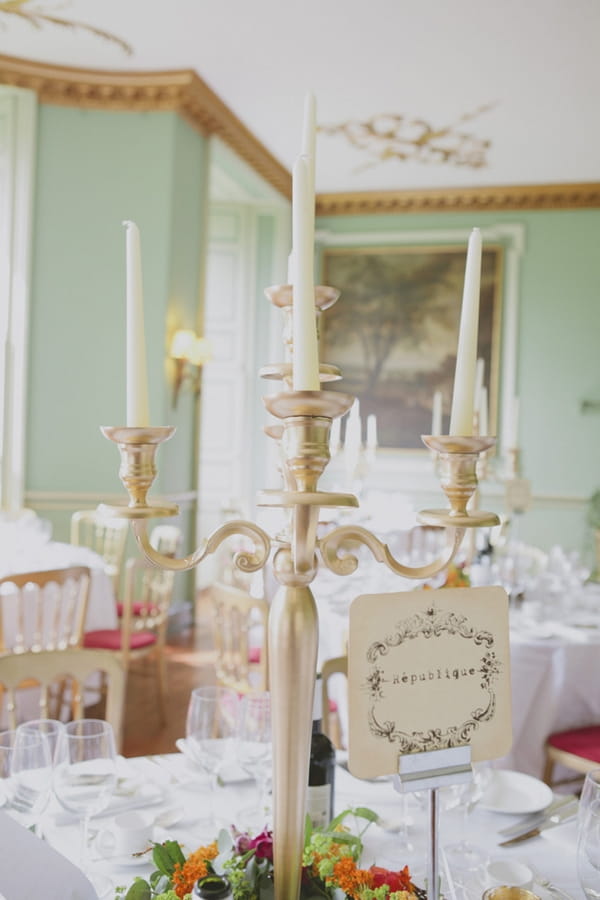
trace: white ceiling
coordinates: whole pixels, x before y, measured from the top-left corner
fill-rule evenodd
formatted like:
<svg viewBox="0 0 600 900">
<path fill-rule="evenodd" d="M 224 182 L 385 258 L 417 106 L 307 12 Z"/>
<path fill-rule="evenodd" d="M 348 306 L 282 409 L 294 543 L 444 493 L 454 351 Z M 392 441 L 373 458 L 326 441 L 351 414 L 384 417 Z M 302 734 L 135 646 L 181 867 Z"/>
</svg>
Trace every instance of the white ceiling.
<svg viewBox="0 0 600 900">
<path fill-rule="evenodd" d="M 489 107 L 457 128 L 480 142 L 490 141 L 483 167 L 379 157 L 390 141 L 381 141 L 376 148 L 353 148 L 343 135 L 318 134 L 316 186 L 322 192 L 600 181 L 600 0 L 403 0 L 171 0 L 162 4 L 143 0 L 11 0 L 21 12 L 43 12 L 105 30 L 132 45 L 130 57 L 117 44 L 87 32 L 42 22 L 39 28 L 7 11 L 10 0 L 0 0 L 0 54 L 79 67 L 118 70 L 151 70 L 193 68 L 276 157 L 290 170 L 300 150 L 304 97 L 309 90 L 316 94 L 318 125 L 333 125 L 395 114 L 424 121 L 435 130 L 454 125 L 465 115 Z M 435 142 L 448 146 L 450 138 L 441 136 Z"/>
</svg>

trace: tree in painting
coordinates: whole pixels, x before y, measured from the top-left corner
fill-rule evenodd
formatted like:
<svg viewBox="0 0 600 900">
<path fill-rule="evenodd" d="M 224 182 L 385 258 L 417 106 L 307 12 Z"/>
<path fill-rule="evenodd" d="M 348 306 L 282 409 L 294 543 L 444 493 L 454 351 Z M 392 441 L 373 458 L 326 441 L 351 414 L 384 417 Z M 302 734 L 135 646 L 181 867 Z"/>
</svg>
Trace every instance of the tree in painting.
<svg viewBox="0 0 600 900">
<path fill-rule="evenodd" d="M 322 360 L 341 366 L 344 381 L 331 386 L 358 395 L 363 414 L 377 413 L 380 445 L 384 447 L 421 448 L 420 435 L 431 431 L 431 400 L 436 389 L 442 390 L 446 420 L 449 414 L 458 334 L 466 249 L 442 248 L 358 251 L 330 251 L 325 256 L 325 282 L 342 290 L 340 300 L 322 316 Z M 486 373 L 490 373 L 492 358 L 493 307 L 497 282 L 497 250 L 484 252 L 482 271 L 482 308 L 479 351 L 486 361 Z"/>
</svg>

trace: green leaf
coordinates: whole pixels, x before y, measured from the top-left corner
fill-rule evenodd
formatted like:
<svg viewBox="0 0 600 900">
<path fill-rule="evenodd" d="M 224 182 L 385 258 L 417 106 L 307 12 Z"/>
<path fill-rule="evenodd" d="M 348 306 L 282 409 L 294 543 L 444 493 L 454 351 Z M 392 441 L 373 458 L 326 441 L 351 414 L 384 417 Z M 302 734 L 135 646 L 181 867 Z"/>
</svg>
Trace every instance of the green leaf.
<svg viewBox="0 0 600 900">
<path fill-rule="evenodd" d="M 368 808 L 364 807 L 357 807 L 352 810 L 352 813 L 356 816 L 364 818 L 373 823 L 379 821 L 379 815 L 372 810 Z"/>
<path fill-rule="evenodd" d="M 155 844 L 152 853 L 152 858 L 158 871 L 170 878 L 175 868 L 175 861 L 169 852 L 166 844 L 171 842 L 168 841 L 163 844 Z"/>
<path fill-rule="evenodd" d="M 145 881 L 137 878 L 130 887 L 125 896 L 125 900 L 151 900 L 152 892 L 149 884 Z"/>
</svg>

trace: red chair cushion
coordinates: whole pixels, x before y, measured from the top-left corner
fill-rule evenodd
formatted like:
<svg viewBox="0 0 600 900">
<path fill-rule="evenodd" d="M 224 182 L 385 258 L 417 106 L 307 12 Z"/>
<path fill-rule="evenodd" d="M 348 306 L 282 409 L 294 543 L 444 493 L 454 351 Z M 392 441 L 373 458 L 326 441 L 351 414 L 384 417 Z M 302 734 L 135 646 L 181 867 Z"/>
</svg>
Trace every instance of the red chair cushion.
<svg viewBox="0 0 600 900">
<path fill-rule="evenodd" d="M 84 634 L 83 646 L 87 648 L 115 650 L 120 650 L 122 647 L 122 635 L 120 629 L 106 629 L 102 630 L 91 631 Z M 132 633 L 130 640 L 130 649 L 134 650 L 146 647 L 156 643 L 156 637 L 152 632 L 146 631 Z"/>
<path fill-rule="evenodd" d="M 254 647 L 250 647 L 248 653 L 248 662 L 252 664 L 256 664 L 260 663 L 261 657 L 261 648 L 258 646 Z"/>
<path fill-rule="evenodd" d="M 600 763 L 600 726 L 589 726 L 570 730 L 553 734 L 547 739 L 547 744 L 557 749 L 592 761 Z"/>
<path fill-rule="evenodd" d="M 144 604 L 138 601 L 132 604 L 132 612 L 134 616 L 139 616 L 150 612 L 150 608 Z M 117 606 L 117 613 L 119 617 L 122 617 L 124 612 L 124 604 L 118 601 Z"/>
</svg>

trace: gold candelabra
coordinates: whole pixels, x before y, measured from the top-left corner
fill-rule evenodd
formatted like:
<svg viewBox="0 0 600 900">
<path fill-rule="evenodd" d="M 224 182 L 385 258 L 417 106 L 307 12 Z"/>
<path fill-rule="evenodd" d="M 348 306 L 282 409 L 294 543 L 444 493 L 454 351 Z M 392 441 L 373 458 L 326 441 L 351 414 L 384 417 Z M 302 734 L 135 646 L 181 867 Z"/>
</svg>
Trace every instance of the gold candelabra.
<svg viewBox="0 0 600 900">
<path fill-rule="evenodd" d="M 273 549 L 273 573 L 280 587 L 271 603 L 268 632 L 273 730 L 274 790 L 273 815 L 275 900 L 298 900 L 300 886 L 313 698 L 317 660 L 318 620 L 314 597 L 309 586 L 314 579 L 320 562 L 337 575 L 352 575 L 359 563 L 351 548 L 360 543 L 369 549 L 374 559 L 401 576 L 416 579 L 429 578 L 447 566 L 456 553 L 468 528 L 498 524 L 497 515 L 478 510 L 471 514 L 466 507 L 477 486 L 476 466 L 479 455 L 495 443 L 494 437 L 423 437 L 428 447 L 439 455 L 441 484 L 449 502 L 449 509 L 427 510 L 419 516 L 421 523 L 445 526 L 449 532 L 447 550 L 438 561 L 412 568 L 399 563 L 386 544 L 362 526 L 339 526 L 322 538 L 317 533 L 321 508 L 358 507 L 358 501 L 353 494 L 319 491 L 319 480 L 330 459 L 329 443 L 332 421 L 349 410 L 355 397 L 336 391 L 296 391 L 292 389 L 291 285 L 282 285 L 265 291 L 273 304 L 283 310 L 285 318 L 284 339 L 287 361 L 261 369 L 261 376 L 283 381 L 284 391 L 265 397 L 265 406 L 280 424 L 268 427 L 266 432 L 281 445 L 283 489 L 260 492 L 257 505 L 281 508 L 288 513 L 286 528 L 273 538 L 253 522 L 238 520 L 221 525 L 194 553 L 179 559 L 160 554 L 150 543 L 147 530 L 147 518 L 175 515 L 177 507 L 150 503 L 147 496 L 156 474 L 155 456 L 158 446 L 174 434 L 173 427 L 103 427 L 103 434 L 118 445 L 121 456 L 120 477 L 130 498 L 127 507 L 103 507 L 108 515 L 129 517 L 138 546 L 151 563 L 163 568 L 184 572 L 198 565 L 232 535 L 244 535 L 253 542 L 253 550 L 239 552 L 233 561 L 242 572 L 252 573 L 265 566 Z M 336 290 L 323 286 L 315 288 L 316 317 L 339 297 Z M 337 367 L 321 363 L 319 370 L 321 383 L 341 377 Z"/>
</svg>

